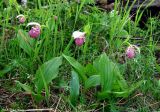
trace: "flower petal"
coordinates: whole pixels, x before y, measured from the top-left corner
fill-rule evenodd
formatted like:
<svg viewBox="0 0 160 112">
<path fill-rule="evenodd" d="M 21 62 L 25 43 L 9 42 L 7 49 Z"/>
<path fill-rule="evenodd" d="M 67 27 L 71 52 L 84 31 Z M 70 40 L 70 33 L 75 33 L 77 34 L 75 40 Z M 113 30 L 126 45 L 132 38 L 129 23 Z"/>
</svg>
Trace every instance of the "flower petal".
<svg viewBox="0 0 160 112">
<path fill-rule="evenodd" d="M 22 17 L 26 17 L 22 14 L 21 14 L 16 17 L 17 18 Z"/>
<path fill-rule="evenodd" d="M 85 32 L 75 31 L 74 31 L 72 35 L 73 38 L 74 36 L 74 39 L 79 38 L 84 38 L 84 37 L 86 33 Z"/>
<path fill-rule="evenodd" d="M 41 25 L 39 23 L 35 22 L 31 22 L 27 24 L 27 28 L 29 26 L 37 26 L 41 27 Z"/>
</svg>

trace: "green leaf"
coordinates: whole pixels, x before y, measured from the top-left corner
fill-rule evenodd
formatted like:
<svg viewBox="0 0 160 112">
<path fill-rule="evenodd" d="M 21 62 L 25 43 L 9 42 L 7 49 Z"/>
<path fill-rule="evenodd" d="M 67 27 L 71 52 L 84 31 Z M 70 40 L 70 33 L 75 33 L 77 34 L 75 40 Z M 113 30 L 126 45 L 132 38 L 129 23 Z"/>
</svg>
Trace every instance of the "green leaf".
<svg viewBox="0 0 160 112">
<path fill-rule="evenodd" d="M 84 32 L 88 35 L 92 34 L 91 33 L 91 27 L 89 22 L 88 24 L 84 26 Z"/>
<path fill-rule="evenodd" d="M 22 88 L 27 92 L 30 94 L 34 93 L 33 92 L 30 86 L 29 86 L 25 84 L 20 83 L 22 82 L 16 81 L 16 84 L 20 86 Z"/>
<path fill-rule="evenodd" d="M 0 71 L 0 77 L 4 76 L 6 73 L 10 72 L 13 68 L 13 66 L 6 66 L 1 70 Z"/>
<path fill-rule="evenodd" d="M 78 74 L 74 71 L 72 71 L 72 77 L 70 85 L 70 100 L 73 105 L 75 105 L 79 95 L 79 88 L 80 90 L 79 79 Z"/>
<path fill-rule="evenodd" d="M 16 60 L 15 60 L 9 64 L 5 66 L 4 66 L 2 70 L 0 70 L 0 77 L 4 76 L 5 74 L 11 71 L 17 66 L 18 66 L 18 64 Z"/>
<path fill-rule="evenodd" d="M 100 100 L 107 99 L 105 98 L 110 98 L 111 94 L 111 91 L 102 91 L 101 93 L 100 91 L 97 95 L 97 98 Z"/>
<path fill-rule="evenodd" d="M 125 90 L 120 92 L 113 92 L 112 95 L 113 93 L 115 97 L 121 97 L 125 98 L 128 97 L 132 92 L 133 94 L 133 90 L 134 91 L 139 87 L 143 84 L 141 83 L 144 83 L 144 80 L 140 80 L 142 81 L 138 81 L 138 82 L 133 84 Z"/>
<path fill-rule="evenodd" d="M 70 64 L 78 73 L 84 82 L 88 79 L 87 78 L 85 74 L 85 68 L 78 62 L 73 58 L 65 55 L 63 53 L 63 56 Z"/>
<path fill-rule="evenodd" d="M 160 87 L 160 80 L 158 80 L 157 82 L 158 84 L 159 89 Z"/>
<path fill-rule="evenodd" d="M 80 1 L 85 3 L 83 4 L 95 4 L 95 0 L 82 0 Z"/>
<path fill-rule="evenodd" d="M 19 31 L 18 29 L 17 39 L 18 37 L 19 44 L 22 49 L 29 55 L 31 56 L 34 50 L 33 48 L 34 46 L 35 39 L 30 38 L 27 32 L 24 31 L 20 29 Z"/>
<path fill-rule="evenodd" d="M 127 31 L 123 29 L 124 30 L 119 31 L 117 35 L 117 37 L 128 37 L 129 35 Z"/>
<path fill-rule="evenodd" d="M 20 86 L 22 88 L 27 92 L 32 95 L 37 102 L 40 102 L 43 98 L 44 97 L 40 94 L 35 94 L 31 87 L 25 84 L 20 83 L 22 82 L 16 81 L 16 84 Z"/>
<path fill-rule="evenodd" d="M 85 72 L 87 76 L 91 76 L 97 74 L 97 70 L 96 69 L 93 65 L 89 63 L 89 65 L 88 63 L 86 67 L 85 68 Z"/>
<path fill-rule="evenodd" d="M 159 64 L 156 63 L 155 65 L 157 66 L 155 66 L 158 72 L 160 73 L 160 68 Z"/>
<path fill-rule="evenodd" d="M 101 99 L 101 100 L 106 98 L 110 98 L 110 96 L 119 97 L 127 98 L 125 97 L 127 97 L 140 86 L 142 85 L 143 82 L 144 84 L 144 80 L 142 80 L 138 82 L 134 84 L 133 84 L 129 87 L 123 91 L 107 91 L 99 92 L 98 94 L 98 98 Z"/>
<path fill-rule="evenodd" d="M 140 80 L 142 81 L 139 81 L 133 84 L 129 87 L 128 88 L 128 92 L 129 90 L 128 95 L 130 94 L 142 85 L 142 83 L 143 83 L 147 82 L 144 80 Z"/>
<path fill-rule="evenodd" d="M 48 84 L 55 78 L 57 77 L 60 65 L 62 64 L 62 57 L 56 57 L 46 62 L 42 65 L 40 66 L 36 73 L 35 84 L 37 88 L 37 92 L 40 93 L 45 86 L 45 89 L 47 89 Z"/>
<path fill-rule="evenodd" d="M 55 18 L 49 18 L 47 22 L 46 23 L 47 26 L 49 31 L 53 31 L 55 27 L 55 21 L 53 19 Z"/>
<path fill-rule="evenodd" d="M 112 86 L 115 78 L 112 64 L 109 59 L 106 55 L 107 54 L 103 53 L 98 60 L 94 61 L 94 65 L 96 68 L 99 74 L 97 74 L 101 76 L 101 83 L 102 91 L 110 91 L 112 90 Z"/>
<path fill-rule="evenodd" d="M 98 96 L 103 96 L 100 98 L 105 98 L 110 97 L 109 94 L 115 91 L 120 91 L 120 90 L 122 91 L 127 89 L 128 87 L 127 83 L 124 79 L 122 75 L 120 73 L 119 69 L 117 65 L 111 61 L 105 53 L 103 53 L 100 57 L 95 60 L 93 64 L 97 70 L 98 71 L 98 75 L 100 75 L 101 79 L 101 85 L 102 91 L 100 95 Z"/>
<path fill-rule="evenodd" d="M 37 94 L 33 93 L 32 95 L 34 98 L 34 100 L 38 103 L 43 100 L 44 100 L 44 96 L 40 95 L 42 94 Z"/>
<path fill-rule="evenodd" d="M 91 87 L 100 85 L 101 81 L 100 83 L 101 80 L 100 77 L 101 79 L 100 75 L 95 75 L 91 76 L 86 80 L 85 85 L 85 89 L 87 89 Z"/>
</svg>

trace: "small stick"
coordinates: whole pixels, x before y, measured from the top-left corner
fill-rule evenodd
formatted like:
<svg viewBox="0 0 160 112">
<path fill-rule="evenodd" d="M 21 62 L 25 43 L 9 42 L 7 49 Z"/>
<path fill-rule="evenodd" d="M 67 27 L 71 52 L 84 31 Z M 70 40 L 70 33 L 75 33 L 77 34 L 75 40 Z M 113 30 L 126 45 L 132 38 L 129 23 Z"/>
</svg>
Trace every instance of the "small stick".
<svg viewBox="0 0 160 112">
<path fill-rule="evenodd" d="M 21 110 L 3 110 L 6 111 L 12 111 L 15 112 L 13 111 L 17 112 L 15 111 L 22 112 L 29 112 L 42 111 L 49 111 L 53 112 L 54 109 L 50 108 L 51 109 L 47 108 L 49 109 L 33 109 Z"/>
<path fill-rule="evenodd" d="M 153 107 L 152 106 L 160 103 L 160 102 L 156 102 L 154 103 L 149 105 L 149 107 Z"/>
<path fill-rule="evenodd" d="M 0 82 L 9 81 L 11 81 L 19 79 L 20 78 L 11 78 L 9 79 L 0 79 Z"/>
<path fill-rule="evenodd" d="M 61 97 L 60 97 L 57 104 L 54 112 L 56 112 L 57 109 L 61 100 Z"/>
</svg>

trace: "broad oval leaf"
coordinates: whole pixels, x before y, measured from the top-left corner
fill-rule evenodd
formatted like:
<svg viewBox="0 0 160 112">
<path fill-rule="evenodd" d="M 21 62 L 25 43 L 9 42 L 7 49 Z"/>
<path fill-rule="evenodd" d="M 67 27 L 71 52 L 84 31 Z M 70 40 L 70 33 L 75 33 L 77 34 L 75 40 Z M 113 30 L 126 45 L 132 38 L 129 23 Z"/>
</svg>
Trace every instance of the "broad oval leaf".
<svg viewBox="0 0 160 112">
<path fill-rule="evenodd" d="M 139 87 L 141 86 L 144 81 L 145 80 L 140 80 L 142 81 L 138 81 L 138 82 L 131 85 L 131 87 L 129 87 L 122 91 L 106 91 L 100 92 L 98 93 L 98 97 L 101 101 L 102 100 L 106 98 L 110 98 L 111 95 L 115 97 L 121 97 L 126 98 L 127 97 L 134 91 Z"/>
<path fill-rule="evenodd" d="M 87 78 L 85 74 L 85 68 L 78 62 L 73 58 L 65 55 L 63 53 L 63 56 L 70 64 L 78 73 L 84 82 L 88 79 Z"/>
<path fill-rule="evenodd" d="M 34 50 L 35 39 L 30 38 L 28 34 L 28 33 L 23 30 L 19 29 L 21 30 L 18 30 L 18 32 L 17 37 L 19 42 L 19 46 L 29 55 L 33 55 L 32 54 Z"/>
<path fill-rule="evenodd" d="M 86 75 L 89 76 L 96 75 L 97 73 L 97 71 L 95 67 L 90 63 L 86 65 L 85 70 Z"/>
<path fill-rule="evenodd" d="M 25 84 L 20 83 L 22 82 L 16 81 L 17 86 L 18 85 L 23 89 L 30 94 L 32 94 L 32 95 L 38 103 L 39 102 L 43 99 L 43 96 L 40 94 L 35 94 L 31 87 Z"/>
<path fill-rule="evenodd" d="M 108 57 L 107 57 L 105 53 L 104 53 L 99 57 L 101 58 L 99 58 L 94 62 L 94 66 L 95 66 L 99 74 L 97 74 L 101 76 L 101 83 L 102 91 L 110 91 L 112 90 L 112 86 L 115 79 L 115 76 L 113 72 L 114 72 L 113 66 L 110 61 Z"/>
<path fill-rule="evenodd" d="M 127 82 L 125 81 L 123 77 L 120 73 L 119 69 L 117 65 L 111 61 L 105 53 L 103 53 L 99 58 L 95 60 L 93 64 L 96 68 L 98 72 L 101 77 L 101 83 L 102 91 L 113 91 L 111 90 L 115 89 L 113 85 L 116 84 L 118 85 L 120 89 L 125 90 L 123 89 L 128 88 Z"/>
<path fill-rule="evenodd" d="M 79 95 L 79 88 L 80 90 L 79 79 L 78 74 L 74 71 L 72 71 L 72 78 L 70 84 L 70 100 L 73 105 L 75 105 Z"/>
<path fill-rule="evenodd" d="M 22 82 L 16 81 L 16 84 L 20 86 L 22 88 L 27 92 L 30 94 L 34 93 L 33 92 L 30 86 L 29 86 L 25 84 L 20 83 Z"/>
<path fill-rule="evenodd" d="M 37 92 L 40 93 L 42 89 L 46 86 L 48 86 L 48 85 L 53 79 L 57 77 L 60 65 L 62 64 L 62 57 L 60 56 L 61 57 L 56 57 L 46 62 L 42 65 L 40 66 L 36 73 L 35 84 L 37 88 Z"/>
<path fill-rule="evenodd" d="M 117 35 L 117 37 L 125 37 L 129 36 L 128 32 L 127 31 L 123 29 L 124 30 L 119 31 Z"/>
<path fill-rule="evenodd" d="M 101 80 L 100 77 L 101 79 L 100 75 L 95 75 L 91 76 L 86 80 L 85 85 L 86 90 L 87 89 L 91 87 L 100 85 Z"/>
</svg>

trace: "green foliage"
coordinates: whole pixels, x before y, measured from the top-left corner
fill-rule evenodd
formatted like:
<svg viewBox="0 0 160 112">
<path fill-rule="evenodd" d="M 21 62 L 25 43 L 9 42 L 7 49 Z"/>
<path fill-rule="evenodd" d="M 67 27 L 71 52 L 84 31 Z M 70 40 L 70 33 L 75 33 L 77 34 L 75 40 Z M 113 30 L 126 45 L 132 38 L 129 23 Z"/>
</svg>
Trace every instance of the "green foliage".
<svg viewBox="0 0 160 112">
<path fill-rule="evenodd" d="M 34 99 L 38 101 L 42 98 L 41 94 L 44 87 L 46 92 L 46 97 L 48 101 L 49 95 L 49 89 L 48 87 L 52 80 L 56 78 L 58 74 L 59 68 L 61 66 L 62 62 L 62 57 L 56 57 L 54 58 L 53 58 L 50 60 L 46 62 L 42 65 L 39 68 L 36 73 L 35 77 L 34 82 L 36 89 L 35 88 L 36 94 L 34 92 L 31 88 L 31 87 L 25 84 L 21 84 L 19 81 L 18 83 L 24 90 L 30 93 L 32 93 L 32 95 L 36 98 Z"/>
<path fill-rule="evenodd" d="M 130 15 L 130 12 L 136 0 L 133 0 L 131 7 L 119 7 L 119 1 L 116 1 L 114 5 L 114 11 L 105 11 L 96 6 L 95 1 L 97 0 L 78 0 L 81 2 L 77 4 L 77 0 L 50 0 L 46 1 L 40 0 L 28 0 L 27 7 L 23 8 L 16 0 L 2 0 L 0 3 L 0 76 L 0 89 L 1 93 L 0 100 L 5 100 L 0 108 L 14 108 L 19 109 L 34 108 L 38 108 L 55 107 L 61 111 L 72 111 L 74 109 L 78 111 L 130 111 L 157 111 L 159 107 L 158 101 L 159 101 L 160 86 L 159 75 L 160 71 L 159 62 L 159 57 L 155 52 L 159 47 L 159 31 L 160 21 L 156 18 L 151 18 L 147 23 L 143 29 L 138 26 L 144 11 L 140 8 L 134 13 L 137 15 Z M 38 39 L 30 38 L 28 34 L 29 29 L 25 26 L 29 22 L 37 22 L 41 24 L 41 33 Z M 137 55 L 134 59 L 128 59 L 125 55 L 125 51 L 128 43 L 140 46 L 141 53 Z M 75 45 L 72 36 L 72 32 L 78 30 L 86 33 L 86 37 L 85 44 L 80 47 Z M 20 14 L 25 15 L 26 19 L 25 23 L 20 24 L 16 16 Z M 20 86 L 27 94 L 23 93 L 19 89 Z M 64 58 L 70 65 L 70 66 L 64 62 Z M 135 21 L 132 21 L 131 17 L 135 17 Z M 59 18 L 55 20 L 55 15 Z M 71 67 L 73 71 L 69 71 Z M 19 94 L 15 94 L 15 90 Z M 9 104 L 7 100 L 11 100 Z M 17 87 L 14 82 L 19 86 Z M 33 98 L 36 102 L 32 101 Z"/>
<path fill-rule="evenodd" d="M 40 66 L 36 73 L 35 78 L 35 83 L 37 90 L 38 93 L 40 93 L 44 87 L 48 85 L 53 79 L 57 77 L 59 68 L 61 66 L 62 62 L 62 57 L 56 57 L 46 62 L 42 65 Z"/>
<path fill-rule="evenodd" d="M 85 68 L 78 62 L 73 58 L 65 55 L 63 53 L 63 56 L 70 64 L 79 74 L 83 81 L 85 81 L 87 78 L 85 74 Z"/>
<path fill-rule="evenodd" d="M 22 82 L 16 81 L 16 84 L 22 88 L 29 94 L 33 96 L 35 101 L 38 102 L 39 102 L 43 99 L 44 99 L 42 95 L 40 94 L 36 94 L 34 91 L 29 85 L 24 84 L 20 83 Z"/>
<path fill-rule="evenodd" d="M 0 77 L 2 77 L 9 72 L 10 72 L 15 68 L 18 66 L 18 62 L 16 60 L 12 60 L 14 61 L 9 64 L 5 66 L 2 65 L 3 67 L 2 71 L 1 69 L 0 72 Z M 1 67 L 1 62 L 0 65 Z"/>
<path fill-rule="evenodd" d="M 86 65 L 85 70 L 86 75 L 89 76 L 96 75 L 97 74 L 97 70 L 96 69 L 93 65 L 93 64 L 90 63 Z"/>
<path fill-rule="evenodd" d="M 80 91 L 80 87 L 78 74 L 74 71 L 72 71 L 72 78 L 70 84 L 70 100 L 73 105 L 77 104 L 76 103 L 80 92 L 78 91 Z"/>
<path fill-rule="evenodd" d="M 89 77 L 85 82 L 85 89 L 89 89 L 91 87 L 95 87 L 99 85 L 100 85 L 101 81 L 101 79 L 100 75 L 93 75 Z"/>
<path fill-rule="evenodd" d="M 124 97 L 124 98 L 129 96 L 132 92 L 140 86 L 141 86 L 144 81 L 138 81 L 138 82 L 134 84 L 129 87 L 126 81 L 123 76 L 120 72 L 118 66 L 117 67 L 116 63 L 113 63 L 106 54 L 107 53 L 102 53 L 93 63 L 93 67 L 91 64 L 87 65 L 86 69 L 87 68 L 91 68 L 91 72 L 93 68 L 94 68 L 97 74 L 98 75 L 91 75 L 87 80 L 83 80 L 83 83 L 85 83 L 85 88 L 86 90 L 90 88 L 91 87 L 95 87 L 99 85 L 101 86 L 101 92 L 98 92 L 98 98 L 102 100 L 102 99 L 106 99 L 106 98 L 110 99 L 111 95 L 113 97 Z M 80 74 L 83 70 L 84 72 L 83 66 L 79 63 L 75 61 L 75 59 L 65 55 L 63 55 L 75 69 L 81 71 L 79 72 Z M 87 75 L 87 70 L 86 73 Z M 83 69 L 80 69 L 81 68 Z"/>
<path fill-rule="evenodd" d="M 17 37 L 19 42 L 19 46 L 29 55 L 31 56 L 33 54 L 34 50 L 35 40 L 29 37 L 28 33 L 23 30 L 19 29 L 21 30 L 18 30 Z"/>
</svg>

